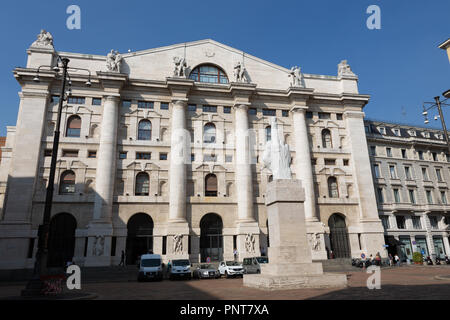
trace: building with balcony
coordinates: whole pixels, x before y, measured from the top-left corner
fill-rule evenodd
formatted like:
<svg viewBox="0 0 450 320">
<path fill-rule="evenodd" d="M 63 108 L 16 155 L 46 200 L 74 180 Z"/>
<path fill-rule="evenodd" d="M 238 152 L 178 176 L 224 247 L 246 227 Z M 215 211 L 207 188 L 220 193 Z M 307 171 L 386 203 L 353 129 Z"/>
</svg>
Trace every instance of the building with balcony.
<svg viewBox="0 0 450 320">
<path fill-rule="evenodd" d="M 373 177 L 379 212 L 385 231 L 385 241 L 391 254 L 399 253 L 403 260 L 412 259 L 413 252 L 421 252 L 426 256 L 438 256 L 443 258 L 450 253 L 449 239 L 450 227 L 450 211 L 449 198 L 450 176 L 450 159 L 443 131 L 383 122 L 365 120 L 365 126 Z"/>
</svg>

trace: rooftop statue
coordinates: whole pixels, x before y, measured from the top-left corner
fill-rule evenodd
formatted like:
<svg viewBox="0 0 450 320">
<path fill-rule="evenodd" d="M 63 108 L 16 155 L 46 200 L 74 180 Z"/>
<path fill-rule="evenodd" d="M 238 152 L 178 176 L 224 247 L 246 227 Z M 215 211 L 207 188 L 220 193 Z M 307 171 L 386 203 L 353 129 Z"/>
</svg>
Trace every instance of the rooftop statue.
<svg viewBox="0 0 450 320">
<path fill-rule="evenodd" d="M 301 71 L 300 67 L 296 66 L 293 66 L 290 70 L 289 78 L 290 76 L 291 78 L 291 86 L 297 87 L 301 87 L 302 86 L 301 81 Z"/>
<path fill-rule="evenodd" d="M 187 65 L 186 59 L 176 56 L 173 59 L 175 67 L 174 72 L 174 77 L 187 77 L 186 73 Z"/>
<path fill-rule="evenodd" d="M 342 77 L 340 76 L 345 75 L 355 76 L 346 60 L 342 60 L 338 65 L 338 77 Z"/>
<path fill-rule="evenodd" d="M 107 54 L 106 62 L 107 70 L 113 72 L 119 72 L 120 74 L 120 68 L 122 61 L 123 57 L 121 55 L 118 51 L 111 50 L 111 52 Z"/>
<path fill-rule="evenodd" d="M 53 48 L 53 39 L 52 35 L 48 32 L 45 30 L 43 28 L 39 34 L 38 33 L 37 40 L 33 42 L 32 47 L 49 47 Z"/>
<path fill-rule="evenodd" d="M 239 61 L 235 64 L 234 69 L 235 82 L 242 82 L 247 83 L 249 82 L 246 74 L 246 70 L 244 66 Z"/>
<path fill-rule="evenodd" d="M 271 140 L 267 142 L 264 150 L 263 159 L 264 167 L 269 169 L 272 172 L 273 180 L 284 179 L 292 179 L 291 168 L 290 170 L 291 157 L 289 148 L 288 144 L 285 144 L 279 137 L 277 121 L 276 117 L 271 117 Z"/>
</svg>

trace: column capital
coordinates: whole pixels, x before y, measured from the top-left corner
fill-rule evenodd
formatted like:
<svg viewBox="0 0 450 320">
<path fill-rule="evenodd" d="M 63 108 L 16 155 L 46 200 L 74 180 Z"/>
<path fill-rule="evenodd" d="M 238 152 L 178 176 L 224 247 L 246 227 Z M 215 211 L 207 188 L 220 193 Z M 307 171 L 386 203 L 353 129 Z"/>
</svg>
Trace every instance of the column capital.
<svg viewBox="0 0 450 320">
<path fill-rule="evenodd" d="M 309 108 L 306 106 L 293 105 L 295 106 L 291 107 L 290 112 L 297 113 L 302 113 L 304 114 Z"/>
<path fill-rule="evenodd" d="M 242 103 L 237 103 L 232 107 L 237 110 L 241 110 L 248 111 L 250 104 L 251 103 L 246 104 Z"/>
<path fill-rule="evenodd" d="M 188 106 L 187 105 L 188 99 L 173 98 L 172 101 L 173 105 L 178 105 L 184 107 Z"/>
<path fill-rule="evenodd" d="M 180 78 L 167 78 L 166 80 L 167 86 L 172 96 L 172 101 L 181 100 L 188 101 L 188 94 L 190 90 L 194 85 L 194 80 L 190 79 Z"/>
<path fill-rule="evenodd" d="M 104 96 L 111 95 L 120 96 L 120 92 L 122 88 L 128 80 L 128 76 L 125 74 L 113 72 L 105 72 L 97 71 L 97 76 L 100 83 L 103 88 L 105 93 Z"/>
<path fill-rule="evenodd" d="M 365 113 L 361 111 L 356 111 L 346 110 L 348 111 L 344 111 L 344 116 L 348 118 L 359 118 L 363 119 L 365 115 Z"/>
<path fill-rule="evenodd" d="M 117 104 L 120 100 L 120 94 L 108 94 L 104 95 L 105 100 L 108 101 L 117 102 Z"/>
</svg>

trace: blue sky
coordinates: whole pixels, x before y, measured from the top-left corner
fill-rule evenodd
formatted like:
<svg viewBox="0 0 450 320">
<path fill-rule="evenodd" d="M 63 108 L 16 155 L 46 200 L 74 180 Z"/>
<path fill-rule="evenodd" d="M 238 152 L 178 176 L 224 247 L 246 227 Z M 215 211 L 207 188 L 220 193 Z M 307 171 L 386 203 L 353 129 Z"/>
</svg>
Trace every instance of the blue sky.
<svg viewBox="0 0 450 320">
<path fill-rule="evenodd" d="M 16 1 L 3 2 L 0 14 L 0 26 L 3 31 L 0 55 L 0 92 L 1 96 L 0 135 L 6 135 L 6 125 L 15 125 L 17 119 L 19 86 L 13 76 L 12 70 L 17 66 L 26 66 L 26 50 L 35 39 L 41 28 L 50 31 L 54 37 L 56 50 L 82 53 L 105 54 L 113 48 L 123 52 L 140 50 L 189 41 L 210 38 L 285 67 L 299 65 L 305 73 L 336 75 L 339 60 L 347 59 L 353 70 L 359 77 L 359 92 L 371 95 L 371 100 L 365 109 L 367 117 L 381 120 L 423 125 L 423 118 L 421 114 L 422 102 L 428 101 L 450 88 L 450 64 L 445 52 L 436 46 L 450 37 L 450 0 L 421 1 L 413 0 L 388 0 L 244 1 L 229 0 L 225 1 L 134 1 L 81 1 L 77 0 L 31 1 Z M 66 25 L 66 9 L 71 3 L 81 7 L 81 30 L 67 30 Z M 369 30 L 366 26 L 366 8 L 373 3 L 381 7 L 381 30 Z M 440 127 L 437 122 L 431 121 L 432 126 Z M 446 112 L 446 118 L 450 120 L 450 113 Z"/>
</svg>

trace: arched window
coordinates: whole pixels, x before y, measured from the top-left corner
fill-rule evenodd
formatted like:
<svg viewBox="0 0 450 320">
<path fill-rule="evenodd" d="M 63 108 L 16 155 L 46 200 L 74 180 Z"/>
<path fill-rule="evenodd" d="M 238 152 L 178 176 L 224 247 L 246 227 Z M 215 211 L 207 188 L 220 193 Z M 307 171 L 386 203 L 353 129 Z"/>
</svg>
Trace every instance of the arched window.
<svg viewBox="0 0 450 320">
<path fill-rule="evenodd" d="M 138 196 L 148 196 L 149 194 L 149 178 L 148 174 L 144 172 L 139 172 L 136 177 L 135 190 L 135 195 Z"/>
<path fill-rule="evenodd" d="M 217 197 L 217 179 L 216 175 L 212 174 L 208 174 L 205 178 L 205 196 L 212 197 Z"/>
<path fill-rule="evenodd" d="M 81 119 L 80 117 L 75 115 L 70 117 L 67 122 L 66 136 L 69 137 L 80 137 L 81 125 Z"/>
<path fill-rule="evenodd" d="M 229 83 L 227 76 L 223 70 L 213 65 L 202 65 L 195 68 L 190 74 L 189 78 L 196 81 L 200 82 L 213 83 L 218 83 L 225 84 Z"/>
<path fill-rule="evenodd" d="M 339 196 L 339 192 L 338 188 L 337 179 L 334 177 L 329 177 L 328 179 L 328 183 L 329 197 L 332 198 L 338 198 Z"/>
<path fill-rule="evenodd" d="M 73 171 L 69 170 L 68 171 L 64 171 L 61 176 L 60 181 L 59 193 L 62 194 L 66 194 L 75 193 L 75 174 Z"/>
<path fill-rule="evenodd" d="M 332 148 L 332 141 L 331 134 L 330 130 L 326 129 L 325 129 L 323 130 L 322 131 L 322 147 L 325 148 Z"/>
<path fill-rule="evenodd" d="M 215 125 L 211 123 L 207 123 L 204 127 L 203 139 L 204 143 L 215 143 L 216 141 L 216 129 Z"/>
<path fill-rule="evenodd" d="M 271 126 L 267 126 L 265 129 L 266 138 L 266 142 L 267 142 L 271 141 Z"/>
<path fill-rule="evenodd" d="M 152 126 L 150 121 L 148 120 L 142 120 L 139 122 L 138 129 L 138 140 L 151 140 L 151 136 Z"/>
</svg>

